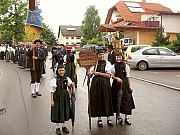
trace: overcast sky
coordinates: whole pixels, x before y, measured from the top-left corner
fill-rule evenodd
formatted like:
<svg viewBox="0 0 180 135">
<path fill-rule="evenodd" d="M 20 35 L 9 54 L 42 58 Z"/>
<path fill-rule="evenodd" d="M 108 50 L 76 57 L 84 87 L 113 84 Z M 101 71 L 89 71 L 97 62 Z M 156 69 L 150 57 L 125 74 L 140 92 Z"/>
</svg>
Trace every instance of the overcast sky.
<svg viewBox="0 0 180 135">
<path fill-rule="evenodd" d="M 43 22 L 49 25 L 50 28 L 52 29 L 56 36 L 57 36 L 58 29 L 59 25 L 81 25 L 84 17 L 84 13 L 85 13 L 88 6 L 91 5 L 95 5 L 99 12 L 99 15 L 101 19 L 101 24 L 104 23 L 109 7 L 110 8 L 118 2 L 120 0 L 40 0 L 40 7 L 42 10 L 42 15 L 44 19 Z M 175 12 L 180 11 L 180 0 L 146 0 L 147 2 L 152 3 L 159 3 L 171 9 Z M 140 1 L 142 0 L 133 0 L 135 1 Z"/>
</svg>

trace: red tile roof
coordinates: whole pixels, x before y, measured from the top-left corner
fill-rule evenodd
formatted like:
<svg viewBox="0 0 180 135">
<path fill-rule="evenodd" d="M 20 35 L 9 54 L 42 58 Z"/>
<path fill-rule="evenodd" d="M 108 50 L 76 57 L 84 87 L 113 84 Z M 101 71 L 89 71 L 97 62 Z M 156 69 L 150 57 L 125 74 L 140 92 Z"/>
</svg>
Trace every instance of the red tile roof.
<svg viewBox="0 0 180 135">
<path fill-rule="evenodd" d="M 108 14 L 106 19 L 105 24 L 109 24 L 110 22 L 110 18 L 111 20 L 112 13 L 114 9 L 118 9 L 117 10 L 122 18 L 123 18 L 124 21 L 137 22 L 141 21 L 141 13 L 134 13 L 129 10 L 125 3 L 126 2 L 131 2 L 129 1 L 119 1 L 118 3 L 113 6 L 113 7 L 109 9 Z M 139 4 L 145 12 L 145 13 L 150 14 L 150 13 L 153 14 L 157 14 L 161 12 L 162 14 L 162 12 L 167 13 L 173 13 L 172 10 L 160 4 L 156 3 L 151 3 L 141 2 L 137 2 L 131 1 L 134 3 L 139 3 Z"/>
</svg>

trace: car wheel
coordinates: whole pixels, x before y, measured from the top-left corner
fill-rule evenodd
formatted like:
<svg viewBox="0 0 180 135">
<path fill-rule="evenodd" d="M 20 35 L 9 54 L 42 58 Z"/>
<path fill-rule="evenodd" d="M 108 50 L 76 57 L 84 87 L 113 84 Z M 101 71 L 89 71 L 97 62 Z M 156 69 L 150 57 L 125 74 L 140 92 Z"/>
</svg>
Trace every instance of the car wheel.
<svg viewBox="0 0 180 135">
<path fill-rule="evenodd" d="M 140 61 L 139 63 L 138 61 L 137 67 L 140 68 L 138 69 L 142 71 L 147 69 L 148 67 L 148 63 L 144 61 Z"/>
</svg>

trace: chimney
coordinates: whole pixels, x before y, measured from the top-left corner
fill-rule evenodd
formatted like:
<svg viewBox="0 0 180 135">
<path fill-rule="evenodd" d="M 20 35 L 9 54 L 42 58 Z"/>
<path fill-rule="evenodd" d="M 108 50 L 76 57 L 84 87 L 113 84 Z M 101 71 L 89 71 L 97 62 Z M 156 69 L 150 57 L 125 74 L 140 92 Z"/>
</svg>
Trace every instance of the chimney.
<svg viewBox="0 0 180 135">
<path fill-rule="evenodd" d="M 146 3 L 146 0 L 142 0 L 142 2 Z"/>
</svg>

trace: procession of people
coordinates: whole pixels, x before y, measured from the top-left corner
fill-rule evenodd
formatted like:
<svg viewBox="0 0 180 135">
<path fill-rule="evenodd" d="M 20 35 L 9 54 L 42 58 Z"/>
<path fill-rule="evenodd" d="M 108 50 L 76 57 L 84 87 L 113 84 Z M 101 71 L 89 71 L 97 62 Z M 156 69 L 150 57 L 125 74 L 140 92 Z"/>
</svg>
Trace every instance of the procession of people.
<svg viewBox="0 0 180 135">
<path fill-rule="evenodd" d="M 89 91 L 89 102 L 88 111 L 89 117 L 97 117 L 97 127 L 103 127 L 102 117 L 107 117 L 107 126 L 114 126 L 112 119 L 112 116 L 116 115 L 116 121 L 119 125 L 123 125 L 123 119 L 120 114 L 125 114 L 124 123 L 127 125 L 132 125 L 128 115 L 132 115 L 132 110 L 135 109 L 135 106 L 132 93 L 132 89 L 130 81 L 130 69 L 128 65 L 123 61 L 123 52 L 115 52 L 113 46 L 109 44 L 108 49 L 108 60 L 105 59 L 105 50 L 96 50 L 96 62 L 88 71 L 86 75 L 91 79 L 90 83 L 91 83 Z M 72 109 L 72 104 L 75 105 L 75 91 L 78 83 L 76 69 L 77 71 L 77 61 L 76 54 L 72 50 L 72 46 L 69 45 L 65 46 L 62 44 L 55 44 L 51 51 L 52 55 L 51 59 L 52 63 L 51 69 L 54 74 L 54 78 L 50 81 L 51 105 L 51 122 L 56 123 L 56 134 L 61 134 L 61 130 L 60 125 L 62 125 L 62 131 L 65 133 L 69 133 L 66 123 L 69 119 L 73 119 L 73 124 L 74 126 L 75 110 L 75 106 L 74 105 Z M 46 73 L 45 70 L 46 61 L 48 54 L 43 42 L 37 38 L 32 45 L 23 45 L 11 47 L 7 46 L 0 46 L 0 55 L 1 60 L 12 61 L 13 63 L 17 63 L 20 68 L 29 68 L 31 80 L 30 85 L 32 99 L 38 96 L 42 96 L 40 90 L 41 79 L 42 75 Z"/>
</svg>

